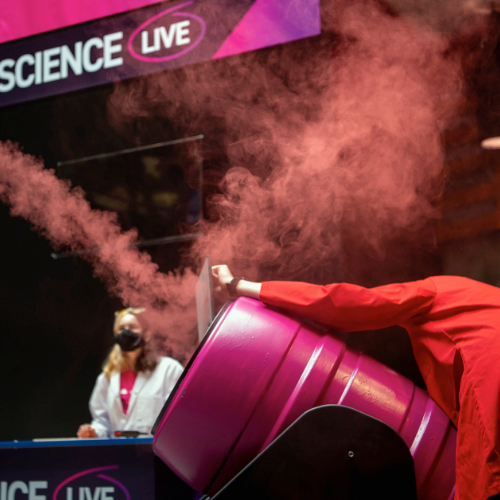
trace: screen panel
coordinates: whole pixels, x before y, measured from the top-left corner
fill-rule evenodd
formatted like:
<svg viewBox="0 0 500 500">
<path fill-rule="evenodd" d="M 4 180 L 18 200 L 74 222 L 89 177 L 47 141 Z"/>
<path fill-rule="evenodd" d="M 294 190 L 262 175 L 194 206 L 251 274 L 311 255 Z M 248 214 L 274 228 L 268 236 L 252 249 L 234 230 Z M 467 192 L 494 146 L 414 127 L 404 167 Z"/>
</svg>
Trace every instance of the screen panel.
<svg viewBox="0 0 500 500">
<path fill-rule="evenodd" d="M 199 277 L 196 287 L 196 296 L 198 325 L 198 337 L 200 343 L 203 338 L 214 318 L 215 314 L 211 268 L 211 261 L 210 256 L 207 256 Z"/>
</svg>

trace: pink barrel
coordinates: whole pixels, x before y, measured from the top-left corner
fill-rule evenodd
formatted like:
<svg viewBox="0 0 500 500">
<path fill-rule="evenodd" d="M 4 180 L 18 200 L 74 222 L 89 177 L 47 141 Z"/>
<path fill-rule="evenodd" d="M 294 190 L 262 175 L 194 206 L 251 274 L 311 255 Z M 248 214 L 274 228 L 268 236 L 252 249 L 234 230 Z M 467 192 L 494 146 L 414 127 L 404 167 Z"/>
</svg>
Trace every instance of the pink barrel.
<svg viewBox="0 0 500 500">
<path fill-rule="evenodd" d="M 400 434 L 408 446 L 414 459 L 419 500 L 451 500 L 454 496 L 456 431 L 445 414 L 429 396 L 407 379 L 367 356 L 346 347 L 344 341 L 332 334 L 327 334 L 302 321 L 247 298 L 239 298 L 220 313 L 167 403 L 156 430 L 153 447 L 156 454 L 180 477 L 198 491 L 213 495 L 218 491 L 303 413 L 313 407 L 328 404 L 343 404 L 384 421 Z"/>
</svg>

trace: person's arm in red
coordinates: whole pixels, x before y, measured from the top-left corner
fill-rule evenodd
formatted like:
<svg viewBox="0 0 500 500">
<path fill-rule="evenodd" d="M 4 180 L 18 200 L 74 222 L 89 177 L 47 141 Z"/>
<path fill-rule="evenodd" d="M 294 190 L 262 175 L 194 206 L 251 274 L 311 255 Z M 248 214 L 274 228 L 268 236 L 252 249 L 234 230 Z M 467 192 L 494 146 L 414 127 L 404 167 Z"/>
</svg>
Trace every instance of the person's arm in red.
<svg viewBox="0 0 500 500">
<path fill-rule="evenodd" d="M 431 280 L 425 280 L 414 282 L 388 285 L 369 289 L 355 285 L 344 283 L 334 284 L 323 286 L 294 282 L 262 282 L 259 298 L 264 303 L 286 309 L 294 313 L 330 327 L 342 332 L 378 329 L 398 324 L 403 324 L 418 314 L 427 312 L 430 308 L 436 293 L 434 285 Z"/>
<path fill-rule="evenodd" d="M 415 316 L 429 310 L 437 291 L 431 279 L 399 284 L 392 284 L 370 289 L 350 284 L 342 283 L 323 286 L 297 282 L 273 282 L 255 283 L 244 280 L 239 281 L 236 287 L 237 294 L 257 298 L 267 304 L 279 307 L 342 332 L 378 329 L 398 324 L 403 324 Z M 223 287 L 234 278 L 227 266 L 214 266 L 213 275 Z"/>
</svg>

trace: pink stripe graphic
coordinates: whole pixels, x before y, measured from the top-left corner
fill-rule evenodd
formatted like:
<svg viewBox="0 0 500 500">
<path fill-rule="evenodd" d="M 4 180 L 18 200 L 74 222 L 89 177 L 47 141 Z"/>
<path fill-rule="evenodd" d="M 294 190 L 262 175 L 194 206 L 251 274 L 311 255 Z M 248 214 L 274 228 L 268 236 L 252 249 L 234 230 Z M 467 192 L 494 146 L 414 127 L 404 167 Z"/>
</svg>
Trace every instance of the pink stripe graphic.
<svg viewBox="0 0 500 500">
<path fill-rule="evenodd" d="M 30 0 L 17 0 L 10 2 L 2 2 L 2 8 L 0 16 L 0 43 L 39 34 L 97 19 L 139 8 L 159 3 L 159 0 L 109 0 L 98 2 L 94 0 L 48 0 L 41 2 Z"/>
<path fill-rule="evenodd" d="M 250 51 L 320 34 L 321 30 L 320 21 L 320 0 L 257 0 L 252 6 L 213 57 L 215 59 Z"/>
<path fill-rule="evenodd" d="M 117 480 L 109 476 L 102 474 L 100 474 L 96 476 L 98 477 L 107 480 L 113 483 L 123 490 L 124 494 L 125 492 L 126 500 L 131 500 L 130 494 L 123 484 L 121 483 Z"/>
<path fill-rule="evenodd" d="M 57 500 L 57 496 L 59 492 L 65 485 L 78 478 L 89 474 L 101 471 L 108 470 L 117 469 L 120 467 L 117 465 L 111 465 L 113 466 L 108 466 L 90 469 L 80 472 L 71 476 L 59 484 L 56 488 L 53 495 L 53 500 Z"/>
</svg>

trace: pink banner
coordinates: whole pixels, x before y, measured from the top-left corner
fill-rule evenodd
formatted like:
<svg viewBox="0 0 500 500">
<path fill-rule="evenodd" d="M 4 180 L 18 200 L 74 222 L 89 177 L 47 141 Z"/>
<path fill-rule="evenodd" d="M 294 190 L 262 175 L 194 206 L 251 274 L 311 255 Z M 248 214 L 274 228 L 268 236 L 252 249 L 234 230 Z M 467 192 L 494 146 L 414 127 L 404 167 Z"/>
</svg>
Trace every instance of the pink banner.
<svg viewBox="0 0 500 500">
<path fill-rule="evenodd" d="M 0 23 L 0 43 L 22 38 L 105 17 L 157 3 L 161 0 L 105 0 L 101 1 L 91 0 L 14 0 L 1 2 Z"/>
</svg>

